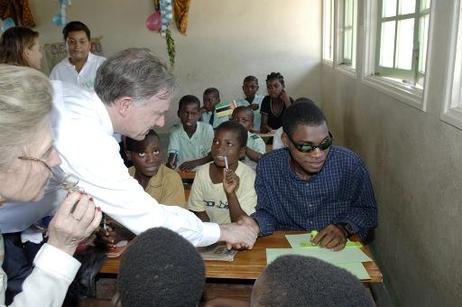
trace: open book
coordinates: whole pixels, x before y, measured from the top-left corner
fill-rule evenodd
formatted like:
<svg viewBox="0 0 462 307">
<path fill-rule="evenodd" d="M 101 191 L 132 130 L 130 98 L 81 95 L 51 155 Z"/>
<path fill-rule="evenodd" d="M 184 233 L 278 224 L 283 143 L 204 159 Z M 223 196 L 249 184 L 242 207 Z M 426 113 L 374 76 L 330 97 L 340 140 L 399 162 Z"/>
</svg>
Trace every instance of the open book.
<svg viewBox="0 0 462 307">
<path fill-rule="evenodd" d="M 225 243 L 217 243 L 207 247 L 201 247 L 197 248 L 197 249 L 201 256 L 204 260 L 229 261 L 233 261 L 234 257 L 237 252 L 237 250 L 228 250 Z"/>
</svg>

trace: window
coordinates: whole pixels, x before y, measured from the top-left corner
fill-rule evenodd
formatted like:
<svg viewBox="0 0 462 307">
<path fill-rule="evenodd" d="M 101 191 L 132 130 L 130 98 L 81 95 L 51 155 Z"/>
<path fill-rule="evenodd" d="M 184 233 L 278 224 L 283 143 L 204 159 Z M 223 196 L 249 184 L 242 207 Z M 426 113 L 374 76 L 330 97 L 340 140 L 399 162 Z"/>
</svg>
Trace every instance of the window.
<svg viewBox="0 0 462 307">
<path fill-rule="evenodd" d="M 339 45 L 339 53 L 338 64 L 348 66 L 352 68 L 356 68 L 356 47 L 357 25 L 357 0 L 341 0 L 340 3 L 339 17 L 340 33 L 341 33 Z"/>
<path fill-rule="evenodd" d="M 447 94 L 441 117 L 442 120 L 462 129 L 462 11 L 461 0 L 457 1 L 454 1 L 453 20 L 449 61 L 449 70 Z"/>
<path fill-rule="evenodd" d="M 324 60 L 332 62 L 334 57 L 334 16 L 334 0 L 323 0 L 323 58 Z"/>
<path fill-rule="evenodd" d="M 375 75 L 393 79 L 416 87 L 422 89 L 424 82 L 430 15 L 430 0 L 380 0 L 378 7 L 378 17 L 375 62 Z"/>
</svg>

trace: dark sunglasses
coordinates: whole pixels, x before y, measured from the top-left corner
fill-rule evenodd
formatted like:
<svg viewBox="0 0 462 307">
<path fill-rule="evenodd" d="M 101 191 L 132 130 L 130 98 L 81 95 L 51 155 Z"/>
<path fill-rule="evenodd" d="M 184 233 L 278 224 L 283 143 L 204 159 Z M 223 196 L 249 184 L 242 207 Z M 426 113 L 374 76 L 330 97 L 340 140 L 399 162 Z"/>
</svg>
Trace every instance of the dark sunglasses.
<svg viewBox="0 0 462 307">
<path fill-rule="evenodd" d="M 292 138 L 291 138 L 288 133 L 287 136 L 291 142 L 297 150 L 303 153 L 309 153 L 313 151 L 317 148 L 318 148 L 322 151 L 327 150 L 333 143 L 333 136 L 329 131 L 329 136 L 322 141 L 319 145 L 314 145 L 311 143 L 298 143 L 294 142 Z"/>
</svg>

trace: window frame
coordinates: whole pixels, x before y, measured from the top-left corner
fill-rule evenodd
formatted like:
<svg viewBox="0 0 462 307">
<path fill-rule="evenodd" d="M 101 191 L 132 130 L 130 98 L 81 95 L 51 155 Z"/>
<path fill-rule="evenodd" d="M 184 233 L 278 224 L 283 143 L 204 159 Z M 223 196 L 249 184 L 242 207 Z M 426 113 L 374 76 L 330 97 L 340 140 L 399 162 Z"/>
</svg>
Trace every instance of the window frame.
<svg viewBox="0 0 462 307">
<path fill-rule="evenodd" d="M 357 59 L 358 30 L 358 21 L 359 5 L 358 0 L 337 0 L 336 12 L 337 28 L 337 35 L 336 39 L 337 43 L 337 51 L 335 59 L 335 67 L 346 73 L 351 76 L 356 77 Z M 351 31 L 351 59 L 347 59 L 346 62 L 344 57 L 345 51 L 344 49 L 345 45 L 345 27 L 346 14 L 345 5 L 346 1 L 351 1 L 352 5 L 352 25 L 347 26 Z"/>
<path fill-rule="evenodd" d="M 335 51 L 336 41 L 335 43 L 335 38 L 336 18 L 335 14 L 336 0 L 323 0 L 322 3 L 322 59 L 325 64 L 333 65 L 336 52 Z M 330 8 L 329 21 L 326 20 L 327 16 L 326 15 L 327 10 L 326 7 L 326 2 L 330 2 Z M 330 24 L 329 32 L 326 28 L 326 23 Z"/>
</svg>

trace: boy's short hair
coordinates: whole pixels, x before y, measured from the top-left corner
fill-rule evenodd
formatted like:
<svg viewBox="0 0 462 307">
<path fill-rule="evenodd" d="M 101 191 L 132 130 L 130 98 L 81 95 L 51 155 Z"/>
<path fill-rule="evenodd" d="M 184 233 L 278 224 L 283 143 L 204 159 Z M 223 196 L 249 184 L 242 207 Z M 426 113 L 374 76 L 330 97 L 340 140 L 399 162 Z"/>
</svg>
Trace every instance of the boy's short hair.
<svg viewBox="0 0 462 307">
<path fill-rule="evenodd" d="M 65 42 L 70 32 L 83 31 L 85 32 L 88 39 L 89 40 L 91 40 L 91 33 L 89 28 L 83 23 L 79 21 L 72 21 L 68 23 L 65 26 L 62 31 L 64 39 Z"/>
<path fill-rule="evenodd" d="M 356 277 L 349 272 L 321 260 L 315 258 L 296 255 L 287 255 L 278 258 L 269 265 L 262 274 L 258 283 L 258 289 L 254 286 L 251 305 L 253 307 L 258 306 L 263 307 L 276 306 L 281 307 L 304 306 L 312 306 L 335 307 L 339 306 L 364 307 L 374 306 L 373 300 L 367 290 Z"/>
<path fill-rule="evenodd" d="M 253 122 L 254 118 L 254 114 L 253 111 L 250 107 L 246 106 L 239 106 L 234 109 L 232 114 L 232 118 L 240 112 L 244 112 L 250 115 Z"/>
<path fill-rule="evenodd" d="M 192 104 L 196 104 L 199 110 L 200 108 L 200 101 L 196 96 L 192 95 L 184 95 L 179 101 L 179 106 L 178 111 L 179 111 L 184 107 L 187 105 Z"/>
<path fill-rule="evenodd" d="M 208 88 L 204 91 L 203 96 L 211 94 L 215 94 L 218 99 L 220 99 L 220 94 L 218 89 L 216 88 L 210 87 L 212 88 Z"/>
<path fill-rule="evenodd" d="M 160 141 L 160 137 L 159 136 L 155 131 L 151 129 L 147 134 L 144 139 L 140 141 L 132 139 L 133 138 L 127 137 L 126 138 L 125 147 L 127 151 L 136 152 L 136 153 L 141 152 L 143 147 L 145 146 L 145 142 L 149 139 L 156 139 Z"/>
<path fill-rule="evenodd" d="M 294 103 L 286 109 L 283 115 L 282 120 L 283 131 L 291 136 L 296 128 L 299 124 L 309 126 L 318 126 L 323 124 L 327 122 L 325 117 L 320 108 L 311 100 L 305 97 L 296 99 Z"/>
<path fill-rule="evenodd" d="M 118 284 L 122 306 L 198 306 L 205 284 L 205 264 L 193 245 L 175 232 L 165 228 L 152 228 L 137 236 L 122 257 L 118 279 Z"/>
<path fill-rule="evenodd" d="M 285 83 L 283 75 L 278 72 L 271 72 L 271 73 L 267 75 L 266 82 L 274 80 L 278 80 L 281 84 L 284 88 L 285 87 Z"/>
<path fill-rule="evenodd" d="M 247 130 L 240 124 L 234 121 L 230 120 L 220 124 L 215 130 L 215 133 L 219 131 L 220 130 L 226 130 L 234 132 L 236 135 L 241 148 L 246 146 L 247 142 L 248 134 Z"/>
<path fill-rule="evenodd" d="M 258 80 L 255 76 L 251 75 L 247 76 L 244 79 L 243 83 L 250 82 L 256 82 L 256 83 L 258 87 Z"/>
</svg>

